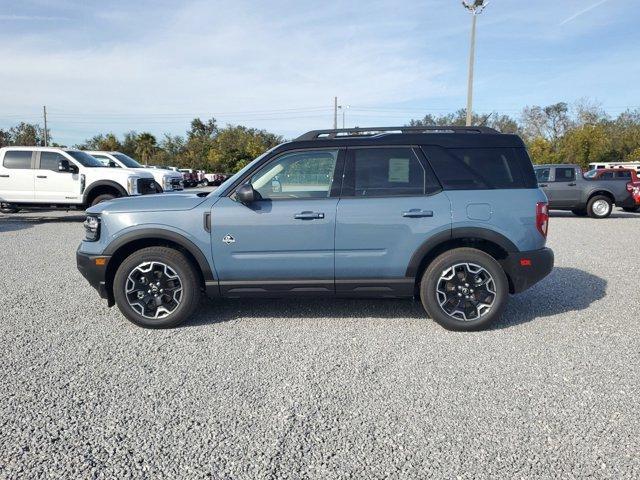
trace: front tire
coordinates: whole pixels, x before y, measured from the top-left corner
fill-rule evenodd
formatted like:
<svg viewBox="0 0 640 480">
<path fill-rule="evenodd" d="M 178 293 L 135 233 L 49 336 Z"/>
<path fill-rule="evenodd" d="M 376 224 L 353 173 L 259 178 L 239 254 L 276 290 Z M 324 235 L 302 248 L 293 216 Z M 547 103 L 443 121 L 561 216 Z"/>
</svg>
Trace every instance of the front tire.
<svg viewBox="0 0 640 480">
<path fill-rule="evenodd" d="M 471 331 L 483 328 L 499 319 L 505 307 L 509 291 L 507 277 L 501 266 L 494 258 L 482 251 L 471 248 L 456 248 L 442 254 L 435 259 L 424 272 L 420 287 L 420 295 L 423 306 L 431 318 L 447 329 L 458 331 Z"/>
<path fill-rule="evenodd" d="M 91 202 L 91 206 L 94 206 L 105 201 L 108 201 L 117 198 L 115 195 L 111 194 L 101 194 L 103 195 L 99 195 Z"/>
<path fill-rule="evenodd" d="M 148 247 L 132 254 L 122 262 L 115 275 L 113 285 L 114 296 L 117 306 L 126 318 L 137 325 L 148 328 L 171 328 L 181 324 L 189 318 L 198 306 L 201 292 L 197 272 L 192 264 L 180 251 L 166 247 Z"/>
<path fill-rule="evenodd" d="M 21 210 L 20 209 L 15 207 L 10 206 L 7 204 L 1 204 L 0 207 L 0 213 L 7 214 L 12 214 L 17 213 Z"/>
<path fill-rule="evenodd" d="M 588 214 L 591 218 L 602 219 L 609 217 L 612 211 L 613 206 L 610 198 L 602 195 L 596 195 L 590 199 L 587 206 L 587 210 Z"/>
</svg>

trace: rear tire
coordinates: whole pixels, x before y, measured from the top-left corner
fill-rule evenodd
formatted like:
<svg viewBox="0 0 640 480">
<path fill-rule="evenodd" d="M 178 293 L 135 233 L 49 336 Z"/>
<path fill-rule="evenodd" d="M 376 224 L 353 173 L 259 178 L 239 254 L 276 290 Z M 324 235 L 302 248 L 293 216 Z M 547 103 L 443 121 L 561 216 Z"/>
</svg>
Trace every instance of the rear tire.
<svg viewBox="0 0 640 480">
<path fill-rule="evenodd" d="M 640 206 L 635 206 L 637 207 L 622 207 L 623 211 L 633 213 L 637 212 L 640 210 Z"/>
<path fill-rule="evenodd" d="M 494 258 L 482 251 L 471 248 L 456 248 L 442 254 L 435 259 L 424 272 L 420 287 L 420 295 L 423 306 L 431 318 L 447 329 L 459 331 L 471 331 L 483 328 L 499 319 L 506 305 L 509 289 L 507 277 L 501 266 Z"/>
<path fill-rule="evenodd" d="M 20 209 L 15 207 L 9 206 L 6 204 L 2 204 L 0 207 L 0 212 L 4 214 L 12 214 L 17 213 L 21 210 Z"/>
<path fill-rule="evenodd" d="M 588 214 L 591 218 L 602 219 L 609 217 L 612 211 L 613 206 L 610 198 L 602 195 L 596 195 L 590 199 L 587 205 L 587 210 Z"/>
<path fill-rule="evenodd" d="M 581 217 L 587 216 L 588 214 L 586 209 L 575 209 L 571 212 L 575 215 Z"/>
<path fill-rule="evenodd" d="M 111 194 L 101 194 L 103 195 L 99 195 L 91 202 L 91 206 L 94 206 L 105 201 L 108 201 L 117 198 L 115 195 Z"/>
<path fill-rule="evenodd" d="M 137 325 L 148 328 L 172 328 L 186 321 L 198 307 L 201 293 L 198 273 L 190 261 L 180 251 L 166 247 L 148 247 L 133 253 L 120 264 L 114 278 L 113 287 L 115 301 L 122 314 L 129 320 Z"/>
</svg>

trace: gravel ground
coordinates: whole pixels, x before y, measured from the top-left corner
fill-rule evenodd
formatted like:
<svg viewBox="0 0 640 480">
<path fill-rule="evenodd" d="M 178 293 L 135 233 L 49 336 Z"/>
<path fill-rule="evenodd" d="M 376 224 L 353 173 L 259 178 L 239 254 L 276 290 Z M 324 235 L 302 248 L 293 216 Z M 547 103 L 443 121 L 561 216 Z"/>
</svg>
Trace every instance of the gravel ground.
<svg viewBox="0 0 640 480">
<path fill-rule="evenodd" d="M 636 277 L 640 215 L 619 213 L 601 222 L 559 213 L 551 219 L 550 245 L 556 252 L 557 267 L 547 279 L 525 293 L 512 297 L 501 325 L 480 333 L 452 333 L 425 319 L 419 304 L 400 301 L 207 301 L 195 319 L 181 329 L 153 331 L 136 328 L 103 302 L 76 270 L 74 252 L 82 234 L 81 215 L 57 212 L 0 216 L 0 338 L 2 345 L 0 380 L 0 478 L 321 478 L 585 478 L 640 478 L 640 383 L 639 294 Z"/>
</svg>

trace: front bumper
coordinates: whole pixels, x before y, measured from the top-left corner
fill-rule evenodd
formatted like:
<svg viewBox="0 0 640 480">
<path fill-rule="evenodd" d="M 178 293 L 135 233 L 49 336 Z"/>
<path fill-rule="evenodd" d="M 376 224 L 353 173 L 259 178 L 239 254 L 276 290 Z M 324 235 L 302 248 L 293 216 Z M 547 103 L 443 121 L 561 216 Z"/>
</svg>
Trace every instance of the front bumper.
<svg viewBox="0 0 640 480">
<path fill-rule="evenodd" d="M 101 297 L 108 300 L 108 305 L 111 306 L 114 304 L 114 300 L 106 282 L 106 274 L 110 256 L 88 254 L 77 251 L 76 254 L 77 267 L 81 274 L 86 278 L 90 285 L 96 289 Z M 96 262 L 96 260 L 101 260 L 104 259 L 104 264 L 102 261 Z"/>
<path fill-rule="evenodd" d="M 508 257 L 500 261 L 505 272 L 509 278 L 510 290 L 511 293 L 519 293 L 529 288 L 549 274 L 552 270 L 554 265 L 554 255 L 552 250 L 548 248 L 544 248 L 539 250 L 509 253 Z"/>
</svg>

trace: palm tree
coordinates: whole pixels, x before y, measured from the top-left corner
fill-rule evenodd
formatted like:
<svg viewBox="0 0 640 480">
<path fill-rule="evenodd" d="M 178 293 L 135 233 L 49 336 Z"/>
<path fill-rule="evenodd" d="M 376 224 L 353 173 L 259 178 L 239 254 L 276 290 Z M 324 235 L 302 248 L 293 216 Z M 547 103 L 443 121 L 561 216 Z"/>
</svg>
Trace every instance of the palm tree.
<svg viewBox="0 0 640 480">
<path fill-rule="evenodd" d="M 147 132 L 143 132 L 137 136 L 136 143 L 135 152 L 141 160 L 143 164 L 149 163 L 149 159 L 153 156 L 156 150 L 157 146 L 156 138 L 151 134 Z"/>
</svg>

